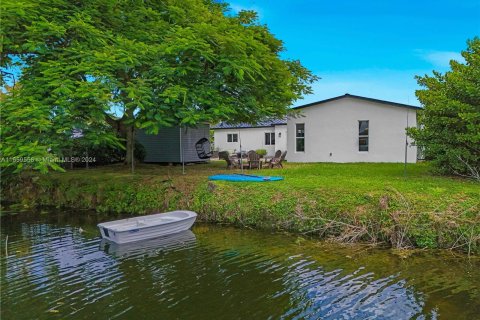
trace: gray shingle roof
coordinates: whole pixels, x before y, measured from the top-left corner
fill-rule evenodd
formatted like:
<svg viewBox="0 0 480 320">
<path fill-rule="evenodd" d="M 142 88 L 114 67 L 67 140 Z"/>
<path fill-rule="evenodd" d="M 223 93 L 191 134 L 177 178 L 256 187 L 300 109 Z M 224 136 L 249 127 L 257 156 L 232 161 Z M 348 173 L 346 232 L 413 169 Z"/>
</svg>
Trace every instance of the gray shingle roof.
<svg viewBox="0 0 480 320">
<path fill-rule="evenodd" d="M 263 121 L 257 122 L 256 124 L 240 123 L 235 124 L 231 124 L 224 122 L 222 122 L 212 126 L 212 129 L 229 129 L 250 128 L 272 127 L 276 125 L 286 125 L 287 123 L 286 117 L 282 119 L 271 119 Z"/>
</svg>

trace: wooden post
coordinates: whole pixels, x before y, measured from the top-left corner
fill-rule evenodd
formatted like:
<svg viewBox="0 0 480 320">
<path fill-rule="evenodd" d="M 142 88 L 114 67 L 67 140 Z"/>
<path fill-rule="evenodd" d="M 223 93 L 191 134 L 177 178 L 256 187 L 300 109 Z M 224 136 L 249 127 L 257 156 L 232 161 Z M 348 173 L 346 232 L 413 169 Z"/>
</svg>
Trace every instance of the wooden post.
<svg viewBox="0 0 480 320">
<path fill-rule="evenodd" d="M 131 173 L 134 174 L 134 165 L 135 157 L 134 153 L 135 147 L 135 137 L 134 126 L 132 125 L 131 133 L 132 137 L 131 148 Z"/>
<path fill-rule="evenodd" d="M 405 151 L 404 174 L 404 178 L 408 177 L 407 176 L 407 171 L 408 147 L 408 136 L 407 131 L 405 133 Z M 409 125 L 409 112 L 407 108 L 407 110 L 406 129 L 407 130 Z"/>
</svg>

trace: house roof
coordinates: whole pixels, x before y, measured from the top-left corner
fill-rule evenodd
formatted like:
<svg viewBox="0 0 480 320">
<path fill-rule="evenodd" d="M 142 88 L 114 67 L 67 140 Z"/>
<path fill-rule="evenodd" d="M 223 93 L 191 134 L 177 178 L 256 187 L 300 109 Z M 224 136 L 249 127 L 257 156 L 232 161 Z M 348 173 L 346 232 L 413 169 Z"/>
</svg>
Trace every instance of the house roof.
<svg viewBox="0 0 480 320">
<path fill-rule="evenodd" d="M 249 128 L 253 128 L 272 127 L 278 125 L 286 125 L 287 123 L 286 117 L 281 119 L 271 119 L 263 121 L 257 122 L 256 124 L 240 123 L 234 124 L 230 124 L 225 122 L 221 122 L 213 126 L 212 125 L 212 129 L 234 129 Z"/>
<path fill-rule="evenodd" d="M 409 108 L 421 111 L 422 107 L 388 101 L 349 94 L 347 94 L 340 96 L 335 97 L 299 106 L 292 108 L 296 110 L 314 106 L 332 101 L 338 100 L 346 98 L 350 98 L 373 102 L 395 107 L 400 107 Z M 213 129 L 233 129 L 250 128 L 254 128 L 271 127 L 277 125 L 287 125 L 287 118 L 283 118 L 281 119 L 271 119 L 263 121 L 258 122 L 255 124 L 244 123 L 230 124 L 226 122 L 221 122 L 211 127 Z"/>
<path fill-rule="evenodd" d="M 373 102 L 379 103 L 391 106 L 398 107 L 403 107 L 418 110 L 422 109 L 421 107 L 412 105 L 398 103 L 389 101 L 371 98 L 361 96 L 353 95 L 347 93 L 347 94 L 315 102 L 292 108 L 295 109 L 301 109 L 333 101 L 345 98 L 351 98 L 356 99 Z"/>
</svg>

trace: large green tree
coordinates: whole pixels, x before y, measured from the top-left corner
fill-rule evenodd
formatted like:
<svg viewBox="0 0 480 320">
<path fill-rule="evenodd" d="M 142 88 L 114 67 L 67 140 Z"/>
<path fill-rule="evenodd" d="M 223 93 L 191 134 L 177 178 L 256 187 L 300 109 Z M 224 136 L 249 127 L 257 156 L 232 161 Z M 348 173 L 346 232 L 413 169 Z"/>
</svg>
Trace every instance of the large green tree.
<svg viewBox="0 0 480 320">
<path fill-rule="evenodd" d="M 292 102 L 311 92 L 310 84 L 317 78 L 297 61 L 281 59 L 280 55 L 284 48 L 281 41 L 275 38 L 264 25 L 260 24 L 254 11 L 244 11 L 235 15 L 230 12 L 227 5 L 211 0 L 83 0 L 2 0 L 1 5 L 2 20 L 1 31 L 2 46 L 1 50 L 2 66 L 6 71 L 16 64 L 22 69 L 21 86 L 2 106 L 3 124 L 6 128 L 3 133 L 4 155 L 14 155 L 24 143 L 34 144 L 43 153 L 62 144 L 52 132 L 67 136 L 73 128 L 89 129 L 97 142 L 113 139 L 104 131 L 106 122 L 126 135 L 127 162 L 131 162 L 135 128 L 142 128 L 154 134 L 162 126 L 182 125 L 187 126 L 223 120 L 235 122 L 242 121 L 253 122 L 266 117 L 278 117 L 286 114 Z M 8 116 L 19 110 L 27 111 L 23 125 L 16 120 L 18 115 Z M 32 127 L 28 120 L 34 117 L 42 127 Z"/>
<path fill-rule="evenodd" d="M 410 134 L 424 151 L 427 158 L 431 159 L 439 171 L 446 173 L 468 176 L 480 179 L 480 50 L 480 39 L 476 37 L 468 42 L 468 48 L 461 53 L 466 63 L 451 60 L 450 65 L 452 69 L 444 74 L 435 72 L 430 76 L 417 77 L 417 81 L 424 89 L 419 90 L 415 93 L 425 109 L 419 113 L 418 123 L 420 127 L 410 130 Z"/>
</svg>

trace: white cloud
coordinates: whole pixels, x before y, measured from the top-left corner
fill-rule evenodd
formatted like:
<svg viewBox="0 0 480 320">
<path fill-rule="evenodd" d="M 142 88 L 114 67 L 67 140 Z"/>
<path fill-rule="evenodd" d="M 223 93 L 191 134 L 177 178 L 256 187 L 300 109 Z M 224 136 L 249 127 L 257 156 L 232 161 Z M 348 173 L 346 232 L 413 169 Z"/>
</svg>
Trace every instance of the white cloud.
<svg viewBox="0 0 480 320">
<path fill-rule="evenodd" d="M 464 60 L 460 53 L 456 52 L 446 51 L 430 51 L 416 50 L 422 59 L 430 63 L 434 66 L 440 68 L 448 68 L 450 60 L 455 60 L 462 63 L 464 62 Z"/>
</svg>

